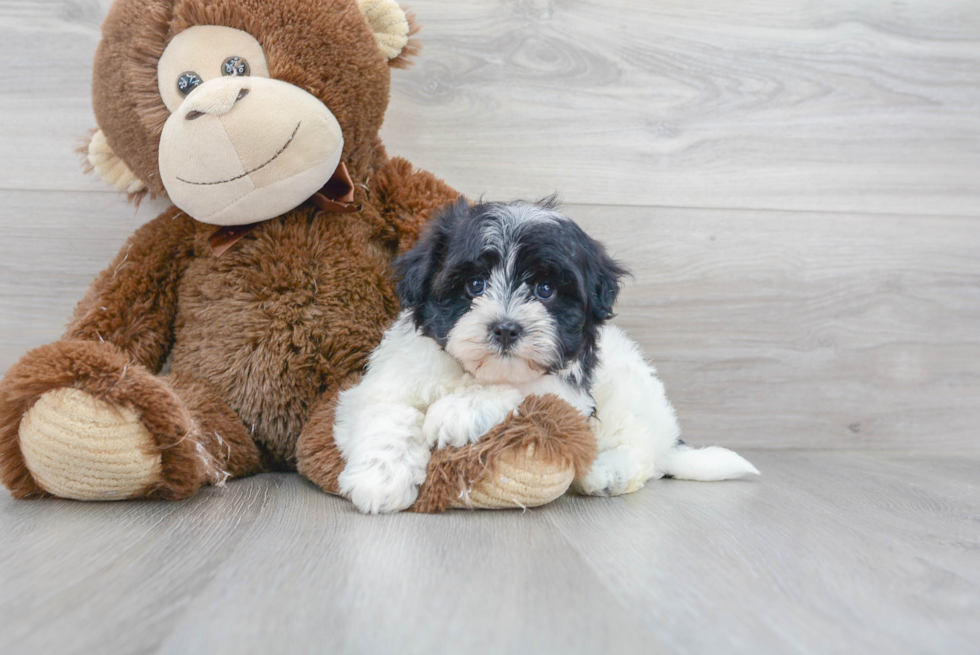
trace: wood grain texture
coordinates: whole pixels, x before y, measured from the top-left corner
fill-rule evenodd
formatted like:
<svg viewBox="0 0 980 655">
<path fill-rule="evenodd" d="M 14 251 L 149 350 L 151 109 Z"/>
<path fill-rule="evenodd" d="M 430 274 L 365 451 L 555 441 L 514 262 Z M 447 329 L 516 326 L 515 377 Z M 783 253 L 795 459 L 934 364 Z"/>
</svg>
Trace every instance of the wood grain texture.
<svg viewBox="0 0 980 655">
<path fill-rule="evenodd" d="M 634 495 L 613 499 L 567 498 L 538 510 L 368 517 L 356 514 L 346 501 L 327 496 L 293 475 L 265 475 L 213 489 L 182 503 L 122 503 L 24 502 L 0 496 L 0 648 L 3 652 L 114 653 L 263 652 L 402 653 L 517 652 L 552 653 L 831 653 L 904 652 L 976 653 L 980 630 L 980 525 L 977 456 L 865 452 L 756 451 L 744 453 L 764 472 L 760 480 L 722 483 L 655 482 Z"/>
<path fill-rule="evenodd" d="M 584 203 L 976 215 L 980 212 L 980 5 L 969 0 L 936 0 L 886 4 L 865 0 L 732 3 L 721 0 L 649 2 L 634 0 L 418 0 L 410 4 L 423 25 L 424 52 L 414 69 L 395 72 L 392 105 L 383 135 L 391 151 L 441 175 L 466 193 L 502 198 L 563 191 L 569 201 Z M 92 190 L 100 186 L 79 174 L 71 150 L 94 124 L 90 108 L 91 60 L 108 0 L 9 0 L 0 5 L 0 60 L 7 63 L 0 75 L 0 188 Z"/>
<path fill-rule="evenodd" d="M 461 190 L 499 197 L 534 195 L 552 189 L 563 190 L 569 201 L 590 203 L 976 215 L 980 209 L 980 120 L 980 5 L 963 0 L 897 3 L 850 0 L 734 3 L 721 0 L 651 2 L 636 0 L 514 0 L 506 2 L 413 2 L 425 29 L 420 35 L 428 47 L 418 66 L 396 80 L 396 92 L 384 137 L 393 151 L 407 154 L 424 167 L 444 172 Z"/>
<path fill-rule="evenodd" d="M 397 92 L 384 137 L 395 152 L 405 151 L 427 168 L 446 171 L 448 180 L 462 189 L 504 198 L 564 189 L 569 201 L 611 204 L 794 209 L 975 215 L 980 207 L 980 120 L 980 5 L 960 0 L 885 4 L 866 0 L 731 3 L 721 0 L 642 2 L 638 0 L 518 1 L 418 3 L 421 22 L 432 21 L 423 36 L 428 48 L 425 60 L 396 83 Z"/>
<path fill-rule="evenodd" d="M 618 322 L 641 343 L 662 374 L 689 441 L 733 446 L 887 448 L 941 447 L 958 450 L 980 450 L 977 428 L 980 420 L 980 233 L 972 220 L 953 217 L 907 217 L 786 212 L 695 210 L 569 205 L 564 208 L 633 270 L 618 306 Z M 134 228 L 151 217 L 164 203 L 146 203 L 137 214 L 116 195 L 99 193 L 0 191 L 0 204 L 14 216 L 32 216 L 32 220 L 11 225 L 0 245 L 0 371 L 4 371 L 28 349 L 58 338 L 69 313 L 95 274 L 105 266 Z"/>
<path fill-rule="evenodd" d="M 643 345 L 660 370 L 688 438 L 695 443 L 722 443 L 733 446 L 918 448 L 938 446 L 961 450 L 980 450 L 980 234 L 976 220 L 955 218 L 569 206 L 565 209 L 633 270 L 618 306 L 618 322 Z"/>
<path fill-rule="evenodd" d="M 0 115 L 0 188 L 49 190 L 68 189 L 106 192 L 107 186 L 95 177 L 81 174 L 82 157 L 74 151 L 85 142 L 90 131 L 97 127 L 91 106 L 92 62 L 100 34 L 100 24 L 111 2 L 107 0 L 3 0 L 0 4 Z M 4 226 L 12 218 L 4 212 Z"/>
<path fill-rule="evenodd" d="M 655 486 L 616 505 L 574 504 L 552 517 L 571 544 L 618 593 L 616 598 L 645 617 L 649 626 L 693 626 L 666 634 L 675 652 L 766 652 L 765 644 L 779 644 L 775 652 L 839 653 L 858 652 L 976 652 L 978 598 L 976 553 L 961 557 L 978 542 L 976 465 L 947 456 L 798 452 L 752 456 L 765 475 L 758 485 L 699 486 L 681 482 Z M 651 595 L 660 595 L 664 602 L 650 602 Z M 942 536 L 934 542 L 923 534 Z M 950 621 L 963 620 L 959 630 Z"/>
<path fill-rule="evenodd" d="M 95 192 L 0 191 L 1 223 L 4 236 L 0 241 L 0 370 L 4 371 L 28 349 L 58 339 L 72 311 L 97 273 L 103 269 L 137 228 L 154 217 L 170 203 L 162 201 L 144 202 L 138 211 L 119 194 Z"/>
</svg>

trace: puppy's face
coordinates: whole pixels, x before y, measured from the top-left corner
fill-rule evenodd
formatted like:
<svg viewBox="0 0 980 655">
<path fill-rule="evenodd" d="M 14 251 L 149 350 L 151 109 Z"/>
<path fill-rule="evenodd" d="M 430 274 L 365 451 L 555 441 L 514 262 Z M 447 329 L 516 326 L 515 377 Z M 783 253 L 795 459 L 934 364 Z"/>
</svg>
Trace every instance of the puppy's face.
<svg viewBox="0 0 980 655">
<path fill-rule="evenodd" d="M 472 206 L 463 201 L 439 214 L 417 245 L 394 264 L 402 275 L 398 290 L 404 308 L 412 308 L 416 326 L 458 360 L 465 369 L 483 383 L 527 383 L 545 374 L 565 371 L 574 382 L 586 387 L 595 363 L 595 347 L 598 328 L 611 314 L 624 270 L 607 255 L 603 247 L 550 205 L 488 203 Z"/>
</svg>

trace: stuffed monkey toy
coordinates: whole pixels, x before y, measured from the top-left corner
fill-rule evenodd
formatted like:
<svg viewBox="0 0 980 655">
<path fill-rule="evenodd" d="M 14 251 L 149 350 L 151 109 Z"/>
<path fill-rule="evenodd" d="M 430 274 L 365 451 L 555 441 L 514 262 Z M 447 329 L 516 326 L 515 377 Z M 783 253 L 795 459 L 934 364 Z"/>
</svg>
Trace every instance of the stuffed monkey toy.
<svg viewBox="0 0 980 655">
<path fill-rule="evenodd" d="M 338 392 L 354 383 L 398 308 L 389 262 L 412 245 L 432 212 L 460 195 L 436 177 L 386 153 L 379 134 L 389 97 L 390 69 L 404 67 L 417 48 L 414 21 L 392 0 L 116 0 L 104 23 L 94 65 L 93 100 L 98 127 L 88 147 L 88 162 L 105 180 L 137 202 L 144 195 L 167 196 L 175 205 L 136 231 L 81 299 L 61 341 L 29 351 L 0 382 L 0 478 L 16 498 L 54 496 L 83 500 L 188 498 L 203 486 L 264 471 L 296 470 L 332 494 L 344 464 L 332 440 L 333 410 Z M 476 445 L 435 451 L 413 510 L 432 512 L 454 507 L 509 507 L 543 505 L 564 492 L 576 474 L 584 474 L 595 455 L 594 439 L 577 411 L 554 396 L 533 397 Z"/>
</svg>

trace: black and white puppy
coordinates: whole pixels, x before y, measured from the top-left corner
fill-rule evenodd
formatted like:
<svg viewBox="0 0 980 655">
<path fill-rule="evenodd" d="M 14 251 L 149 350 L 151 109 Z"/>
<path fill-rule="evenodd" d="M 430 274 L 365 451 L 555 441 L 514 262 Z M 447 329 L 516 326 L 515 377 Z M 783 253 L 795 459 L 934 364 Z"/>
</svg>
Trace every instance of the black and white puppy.
<svg viewBox="0 0 980 655">
<path fill-rule="evenodd" d="M 528 395 L 556 394 L 590 418 L 600 453 L 588 474 L 573 484 L 582 494 L 611 495 L 633 492 L 654 476 L 716 481 L 758 471 L 733 451 L 717 447 L 695 450 L 683 444 L 674 412 L 654 369 L 621 330 L 607 324 L 625 272 L 601 246 L 550 203 L 485 203 L 472 206 L 463 200 L 438 215 L 415 247 L 394 263 L 402 278 L 397 289 L 404 309 L 371 357 L 362 383 L 340 394 L 333 436 L 347 463 L 339 480 L 340 488 L 362 512 L 402 511 L 413 503 L 426 472 L 431 448 L 474 442 L 507 417 Z"/>
</svg>

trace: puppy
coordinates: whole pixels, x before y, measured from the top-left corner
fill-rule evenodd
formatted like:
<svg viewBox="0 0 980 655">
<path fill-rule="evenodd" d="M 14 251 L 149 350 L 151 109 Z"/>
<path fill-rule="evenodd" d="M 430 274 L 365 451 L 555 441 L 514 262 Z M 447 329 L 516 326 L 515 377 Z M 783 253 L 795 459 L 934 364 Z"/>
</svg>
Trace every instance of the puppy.
<svg viewBox="0 0 980 655">
<path fill-rule="evenodd" d="M 607 325 L 625 270 L 576 224 L 556 210 L 553 202 L 470 205 L 463 200 L 438 214 L 417 245 L 394 263 L 402 277 L 397 289 L 404 309 L 372 355 L 361 383 L 339 395 L 333 436 L 347 464 L 339 479 L 340 490 L 364 513 L 392 512 L 408 508 L 416 499 L 418 486 L 424 481 L 431 448 L 473 443 L 513 412 L 527 395 L 556 394 L 590 419 L 600 452 L 590 471 L 573 485 L 581 494 L 616 495 L 636 491 L 650 478 L 666 476 L 695 480 L 727 479 L 759 471 L 734 452 L 717 447 L 696 450 L 682 443 L 676 417 L 653 367 L 646 362 L 636 345 L 618 328 Z"/>
</svg>

